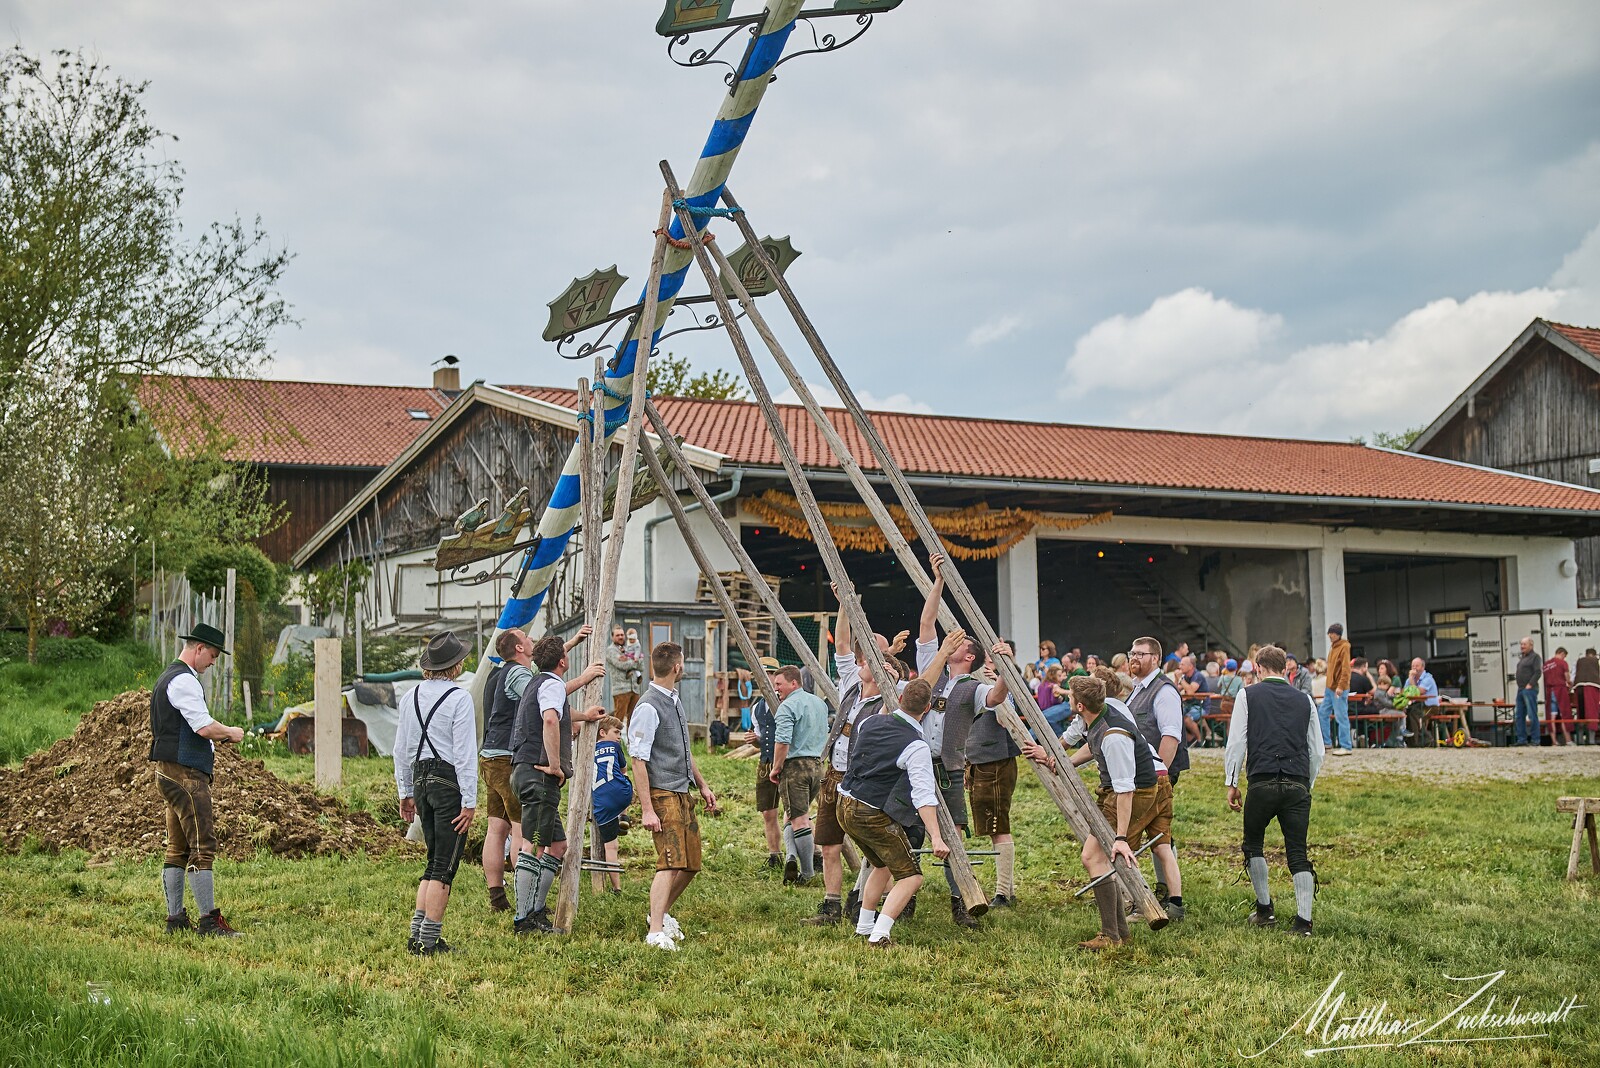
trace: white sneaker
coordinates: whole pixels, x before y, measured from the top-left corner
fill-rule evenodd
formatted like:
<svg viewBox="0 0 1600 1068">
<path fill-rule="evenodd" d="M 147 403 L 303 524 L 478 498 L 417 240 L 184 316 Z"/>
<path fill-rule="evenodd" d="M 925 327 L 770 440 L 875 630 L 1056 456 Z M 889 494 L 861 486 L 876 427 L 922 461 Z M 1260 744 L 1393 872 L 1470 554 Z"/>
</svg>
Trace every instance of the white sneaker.
<svg viewBox="0 0 1600 1068">
<path fill-rule="evenodd" d="M 663 931 L 648 934 L 645 940 L 647 945 L 660 949 L 670 951 L 678 951 L 678 945 L 664 929 Z"/>
<path fill-rule="evenodd" d="M 1353 754 L 1353 750 L 1340 747 L 1336 747 L 1331 750 L 1331 755 L 1338 756 L 1348 756 Z"/>
<path fill-rule="evenodd" d="M 682 941 L 685 936 L 678 921 L 669 914 L 664 914 L 663 919 L 663 932 L 670 936 L 674 941 Z"/>
</svg>

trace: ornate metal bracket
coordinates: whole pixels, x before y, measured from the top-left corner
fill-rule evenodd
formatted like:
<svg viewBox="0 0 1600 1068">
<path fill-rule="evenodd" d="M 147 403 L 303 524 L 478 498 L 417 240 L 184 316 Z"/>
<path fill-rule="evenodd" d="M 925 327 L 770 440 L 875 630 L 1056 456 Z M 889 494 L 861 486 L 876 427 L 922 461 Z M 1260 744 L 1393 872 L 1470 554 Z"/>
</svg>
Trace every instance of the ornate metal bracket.
<svg viewBox="0 0 1600 1068">
<path fill-rule="evenodd" d="M 707 312 L 703 321 L 700 314 L 693 307 L 689 307 L 690 314 L 695 321 L 695 326 L 685 326 L 679 329 L 661 334 L 657 340 L 658 344 L 673 336 L 687 332 L 717 329 L 724 325 L 718 313 L 714 312 Z M 746 313 L 742 309 L 733 316 L 735 321 L 745 317 Z M 673 310 L 685 304 L 681 301 Z"/>
<path fill-rule="evenodd" d="M 638 304 L 613 313 L 606 321 L 606 328 L 595 340 L 579 344 L 575 350 L 567 351 L 576 341 L 577 333 L 569 334 L 556 340 L 556 351 L 563 359 L 580 359 L 616 349 L 616 343 L 606 344 L 605 340 L 618 323 L 626 321 L 629 327 L 623 334 L 624 339 L 631 333 L 638 315 L 642 312 L 643 304 Z M 713 302 L 715 298 L 708 294 L 676 299 L 669 314 L 669 318 L 681 307 L 689 307 L 697 322 L 699 317 L 690 306 Z M 663 334 L 656 343 L 669 336 L 690 330 L 709 329 L 708 325 L 698 325 Z M 713 314 L 711 326 L 721 325 L 719 320 Z M 652 355 L 658 354 L 653 350 Z"/>
<path fill-rule="evenodd" d="M 710 48 L 695 48 L 686 55 L 681 54 L 690 44 L 693 33 L 685 33 L 669 39 L 667 53 L 669 60 L 677 65 L 687 68 L 694 68 L 710 65 L 721 65 L 728 68 L 728 73 L 723 78 L 725 85 L 732 86 L 737 78 L 738 70 L 733 63 L 715 58 L 720 51 L 743 30 L 751 37 L 758 35 L 763 16 L 758 15 L 738 21 Z"/>
<path fill-rule="evenodd" d="M 856 14 L 854 20 L 858 27 L 853 34 L 841 40 L 834 33 L 820 33 L 811 19 L 824 15 L 845 14 L 844 12 L 807 13 L 803 12 L 797 21 L 803 22 L 812 35 L 814 47 L 798 51 L 783 57 L 776 66 L 780 66 L 802 56 L 835 51 L 843 48 L 861 38 L 873 24 L 873 15 L 869 13 Z"/>
</svg>

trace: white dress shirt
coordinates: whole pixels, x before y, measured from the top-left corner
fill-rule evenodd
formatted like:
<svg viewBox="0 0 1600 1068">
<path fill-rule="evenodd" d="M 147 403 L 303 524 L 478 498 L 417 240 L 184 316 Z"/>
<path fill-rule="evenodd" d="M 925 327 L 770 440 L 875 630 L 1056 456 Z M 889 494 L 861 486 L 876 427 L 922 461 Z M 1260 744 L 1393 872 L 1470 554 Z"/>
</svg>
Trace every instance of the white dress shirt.
<svg viewBox="0 0 1600 1068">
<path fill-rule="evenodd" d="M 919 736 L 904 747 L 896 760 L 896 765 L 906 771 L 910 785 L 912 806 L 916 808 L 936 806 L 940 800 L 932 763 L 932 753 L 928 743 L 922 735 L 923 727 L 912 717 L 898 710 L 891 714 L 899 717 L 916 728 Z M 839 793 L 854 797 L 840 785 Z"/>
<path fill-rule="evenodd" d="M 437 757 L 453 765 L 464 807 L 475 807 L 477 798 L 477 734 L 475 710 L 470 694 L 451 680 L 444 679 L 425 679 L 401 702 L 393 751 L 395 778 L 401 800 L 413 796 L 413 763 L 420 758 L 429 759 Z M 442 696 L 447 694 L 428 724 L 427 743 L 422 740 L 422 721 Z"/>
<path fill-rule="evenodd" d="M 641 701 L 630 715 L 626 735 L 627 749 L 632 759 L 646 761 L 650 759 L 659 722 L 659 716 L 653 706 Z M 668 697 L 683 715 L 683 711 L 677 690 L 670 690 L 652 680 L 648 688 Z"/>
<path fill-rule="evenodd" d="M 1176 688 L 1162 687 L 1156 696 L 1152 710 L 1159 733 L 1163 736 L 1175 738 L 1182 744 L 1184 736 L 1182 702 Z M 1127 700 L 1129 704 L 1140 691 L 1155 683 L 1160 675 L 1159 671 L 1152 671 L 1137 681 Z"/>
<path fill-rule="evenodd" d="M 214 722 L 208 711 L 201 682 L 192 668 L 175 676 L 168 684 L 167 695 L 169 701 L 180 713 L 190 728 L 197 733 Z M 214 750 L 214 746 L 209 739 L 201 738 L 204 742 Z"/>
</svg>

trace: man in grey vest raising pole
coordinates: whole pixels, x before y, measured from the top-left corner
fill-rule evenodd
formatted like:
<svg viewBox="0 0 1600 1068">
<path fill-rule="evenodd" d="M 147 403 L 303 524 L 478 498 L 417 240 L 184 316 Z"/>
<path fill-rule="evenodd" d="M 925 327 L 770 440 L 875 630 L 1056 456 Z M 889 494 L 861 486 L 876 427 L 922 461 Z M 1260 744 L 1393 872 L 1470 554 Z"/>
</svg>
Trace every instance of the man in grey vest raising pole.
<svg viewBox="0 0 1600 1068">
<path fill-rule="evenodd" d="M 1126 672 L 1135 679 L 1135 687 L 1125 701 L 1141 734 L 1167 768 L 1171 788 L 1175 791 L 1182 773 L 1191 766 L 1184 738 L 1182 702 L 1176 687 L 1162 671 L 1162 645 L 1155 638 L 1146 636 L 1135 639 L 1128 650 Z M 1158 880 L 1154 893 L 1172 921 L 1182 920 L 1184 914 L 1182 882 L 1174 846 L 1169 836 L 1151 850 Z"/>
<path fill-rule="evenodd" d="M 1268 645 L 1258 651 L 1255 661 L 1262 680 L 1242 690 L 1235 701 L 1225 752 L 1225 779 L 1229 808 L 1240 812 L 1239 772 L 1243 768 L 1250 786 L 1243 803 L 1243 850 L 1257 905 L 1248 920 L 1258 927 L 1272 927 L 1276 922 L 1263 847 L 1266 826 L 1276 818 L 1283 834 L 1288 867 L 1292 873 L 1297 913 L 1291 933 L 1298 936 L 1310 936 L 1315 874 L 1306 852 L 1312 787 L 1325 753 L 1319 717 L 1311 698 L 1285 681 L 1286 655 L 1282 649 Z"/>
<path fill-rule="evenodd" d="M 167 844 L 162 873 L 167 912 L 167 933 L 194 930 L 184 906 L 185 873 L 199 913 L 198 933 L 204 936 L 231 937 L 238 935 L 223 918 L 215 903 L 212 864 L 217 847 L 210 791 L 214 766 L 214 741 L 240 742 L 243 729 L 218 723 L 209 715 L 199 677 L 226 652 L 220 629 L 201 622 L 183 637 L 184 649 L 152 686 L 150 719 L 152 740 L 149 759 L 157 763 L 156 782 L 166 806 Z"/>
<path fill-rule="evenodd" d="M 644 827 L 652 832 L 657 853 L 657 870 L 650 888 L 647 945 L 674 952 L 683 936 L 680 924 L 668 912 L 701 868 L 701 836 L 694 809 L 695 788 L 710 814 L 719 814 L 717 799 L 693 760 L 686 716 L 677 688 L 683 674 L 683 651 L 675 642 L 657 644 L 650 654 L 651 681 L 635 706 L 627 728 L 627 748 L 634 767 L 636 787 L 642 806 Z"/>
</svg>

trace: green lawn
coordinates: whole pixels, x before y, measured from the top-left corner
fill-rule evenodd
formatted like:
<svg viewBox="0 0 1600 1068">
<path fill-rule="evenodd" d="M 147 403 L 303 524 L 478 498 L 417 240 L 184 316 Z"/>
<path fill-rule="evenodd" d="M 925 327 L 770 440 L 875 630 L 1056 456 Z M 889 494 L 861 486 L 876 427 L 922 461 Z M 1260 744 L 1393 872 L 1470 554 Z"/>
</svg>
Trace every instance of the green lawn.
<svg viewBox="0 0 1600 1068">
<path fill-rule="evenodd" d="M 1096 927 L 1093 906 L 1070 895 L 1083 879 L 1076 848 L 1040 787 L 1026 775 L 1017 802 L 1021 906 L 966 934 L 952 928 L 937 875 L 892 952 L 869 951 L 846 931 L 803 928 L 821 892 L 784 889 L 766 872 L 748 762 L 711 758 L 703 766 L 728 803 L 722 820 L 705 820 L 707 869 L 675 910 L 690 935 L 677 955 L 642 945 L 649 842 L 638 830 L 622 839 L 631 872 L 621 899 L 584 897 L 572 937 L 513 940 L 507 920 L 490 916 L 476 869 L 463 865 L 445 933 L 461 952 L 424 962 L 401 949 L 420 860 L 402 856 L 218 864 L 219 904 L 248 937 L 224 944 L 163 936 L 157 860 L 88 868 L 84 854 L 9 856 L 0 867 L 0 935 L 9 949 L 0 978 L 0 1064 L 406 1064 L 410 1063 L 1228 1065 L 1274 1041 L 1342 971 L 1348 1011 L 1387 1000 L 1391 1015 L 1443 1015 L 1460 986 L 1445 979 L 1506 969 L 1497 1006 L 1520 995 L 1522 1010 L 1555 1008 L 1569 993 L 1596 1004 L 1597 881 L 1563 881 L 1570 824 L 1552 811 L 1557 793 L 1600 794 L 1600 780 L 1448 783 L 1344 776 L 1320 784 L 1312 827 L 1313 857 L 1323 881 L 1312 940 L 1244 927 L 1251 896 L 1237 860 L 1238 817 L 1227 813 L 1213 784 L 1214 754 L 1202 754 L 1203 767 L 1180 787 L 1177 810 L 1189 919 L 1159 934 L 1136 928 L 1133 946 L 1100 959 L 1075 949 Z M 1600 1044 L 1600 1009 L 1582 1008 L 1541 1039 L 1329 1054 L 1336 1064 L 1592 1065 Z M 381 807 L 389 763 L 346 760 L 347 793 L 368 806 Z M 1298 1032 L 1254 1063 L 1297 1063 L 1311 1042 Z M 274 757 L 278 774 L 310 778 L 310 758 Z M 1292 911 L 1286 873 L 1274 863 L 1280 917 Z M 110 1005 L 91 1003 L 89 983 L 99 984 Z"/>
</svg>

